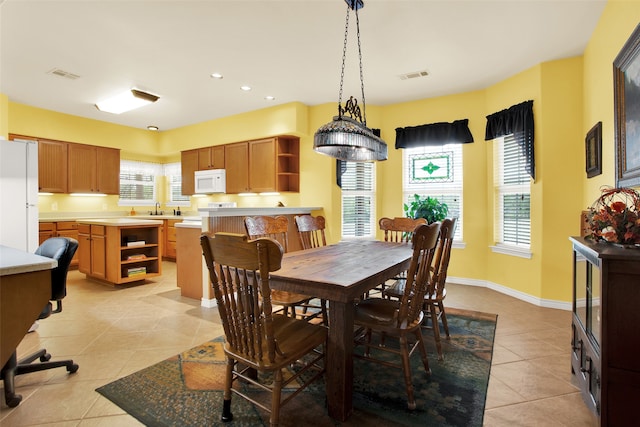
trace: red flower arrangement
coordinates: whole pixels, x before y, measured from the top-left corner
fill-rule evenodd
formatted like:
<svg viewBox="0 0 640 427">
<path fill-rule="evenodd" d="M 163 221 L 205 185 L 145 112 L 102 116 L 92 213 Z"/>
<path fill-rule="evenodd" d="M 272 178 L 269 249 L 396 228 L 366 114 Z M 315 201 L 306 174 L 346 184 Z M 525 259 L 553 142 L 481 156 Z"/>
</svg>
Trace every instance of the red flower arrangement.
<svg viewBox="0 0 640 427">
<path fill-rule="evenodd" d="M 591 207 L 587 216 L 588 223 L 591 234 L 588 236 L 597 241 L 604 241 L 624 245 L 640 245 L 640 194 L 636 191 L 630 188 L 606 188 L 602 190 L 602 194 Z"/>
</svg>

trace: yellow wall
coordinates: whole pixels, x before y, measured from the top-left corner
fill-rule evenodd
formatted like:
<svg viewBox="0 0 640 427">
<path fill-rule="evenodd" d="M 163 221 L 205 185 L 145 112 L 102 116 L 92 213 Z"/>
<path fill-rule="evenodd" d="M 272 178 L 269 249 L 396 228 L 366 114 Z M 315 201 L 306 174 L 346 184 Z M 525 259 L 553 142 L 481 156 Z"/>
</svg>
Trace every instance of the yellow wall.
<svg viewBox="0 0 640 427">
<path fill-rule="evenodd" d="M 598 196 L 600 185 L 614 185 L 614 151 L 612 62 L 640 19 L 640 2 L 610 0 L 583 56 L 539 64 L 483 90 L 386 106 L 367 106 L 367 125 L 381 129 L 382 138 L 389 144 L 389 160 L 377 163 L 377 217 L 402 215 L 402 154 L 394 148 L 395 128 L 467 118 L 476 142 L 463 146 L 464 172 L 464 249 L 454 249 L 449 275 L 482 283 L 551 304 L 571 300 L 571 253 L 568 236 L 579 234 L 579 214 Z M 123 148 L 123 158 L 156 161 L 178 161 L 181 150 L 284 134 L 295 134 L 301 137 L 301 193 L 243 198 L 232 195 L 218 195 L 192 199 L 194 210 L 212 201 L 236 201 L 239 206 L 274 206 L 279 200 L 288 206 L 320 206 L 328 221 L 328 241 L 339 241 L 341 232 L 341 194 L 335 182 L 335 160 L 312 151 L 314 130 L 330 121 L 337 112 L 337 103 L 309 107 L 299 103 L 292 103 L 157 133 L 74 117 L 10 102 L 0 93 L 0 134 L 10 132 L 68 141 Z M 536 180 L 532 185 L 532 258 L 528 259 L 494 253 L 490 248 L 493 244 L 493 171 L 492 142 L 484 141 L 485 116 L 529 99 L 534 100 Z M 597 121 L 603 121 L 603 175 L 587 180 L 584 168 L 584 136 Z M 42 210 L 75 211 L 119 210 L 116 196 L 78 202 L 67 196 L 42 196 Z"/>
<path fill-rule="evenodd" d="M 587 180 L 584 174 L 583 208 L 589 207 L 600 194 L 600 187 L 604 185 L 615 186 L 615 170 L 614 107 L 613 84 L 613 62 L 627 40 L 640 21 L 640 0 L 629 1 L 609 0 L 594 32 L 584 52 L 584 75 L 583 136 L 600 120 L 602 123 L 602 174 Z"/>
</svg>

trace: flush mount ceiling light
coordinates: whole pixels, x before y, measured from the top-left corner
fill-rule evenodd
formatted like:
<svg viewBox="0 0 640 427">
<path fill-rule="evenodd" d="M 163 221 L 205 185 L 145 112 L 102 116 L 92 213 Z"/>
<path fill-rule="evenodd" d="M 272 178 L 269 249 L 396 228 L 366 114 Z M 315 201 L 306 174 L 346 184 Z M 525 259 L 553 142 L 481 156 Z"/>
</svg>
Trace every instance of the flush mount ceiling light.
<svg viewBox="0 0 640 427">
<path fill-rule="evenodd" d="M 366 107 L 364 91 L 362 59 L 358 12 L 364 5 L 364 0 L 344 0 L 347 4 L 347 10 L 340 82 L 338 106 L 338 116 L 333 117 L 333 121 L 320 127 L 314 135 L 314 151 L 345 161 L 364 162 L 387 160 L 387 144 L 366 126 Z M 341 104 L 342 96 L 350 10 L 355 11 L 359 57 L 362 104 L 362 114 L 357 99 L 350 97 L 343 108 Z M 343 117 L 346 112 L 351 117 Z"/>
<path fill-rule="evenodd" d="M 148 127 L 147 125 L 147 129 L 151 131 L 157 131 L 159 130 L 158 126 L 149 125 Z"/>
<path fill-rule="evenodd" d="M 95 104 L 96 108 L 104 112 L 115 114 L 119 114 L 156 102 L 159 98 L 158 96 L 136 89 L 132 89 L 121 93 L 111 98 L 102 101 Z"/>
</svg>

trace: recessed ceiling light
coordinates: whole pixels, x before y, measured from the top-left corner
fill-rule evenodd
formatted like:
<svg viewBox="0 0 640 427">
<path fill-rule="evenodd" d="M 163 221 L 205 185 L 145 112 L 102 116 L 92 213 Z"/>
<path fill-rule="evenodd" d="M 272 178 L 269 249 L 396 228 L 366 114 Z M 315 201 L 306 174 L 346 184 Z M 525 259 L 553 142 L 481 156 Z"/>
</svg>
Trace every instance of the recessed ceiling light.
<svg viewBox="0 0 640 427">
<path fill-rule="evenodd" d="M 157 131 L 159 130 L 158 126 L 157 126 L 149 125 L 151 126 L 147 126 L 147 129 L 151 131 Z"/>
<path fill-rule="evenodd" d="M 219 73 L 213 73 L 209 76 L 212 78 L 217 79 L 222 79 L 223 77 L 223 75 Z"/>
<path fill-rule="evenodd" d="M 275 97 L 273 96 L 268 95 L 267 97 L 266 95 L 264 99 L 268 101 L 272 101 L 275 100 Z"/>
<path fill-rule="evenodd" d="M 251 87 L 247 85 L 244 85 L 240 87 L 242 89 L 240 90 L 246 91 L 250 91 L 251 89 Z"/>
<path fill-rule="evenodd" d="M 131 89 L 121 93 L 111 98 L 96 103 L 95 105 L 100 111 L 118 114 L 144 106 L 157 101 L 159 97 L 155 95 L 135 89 Z"/>
</svg>

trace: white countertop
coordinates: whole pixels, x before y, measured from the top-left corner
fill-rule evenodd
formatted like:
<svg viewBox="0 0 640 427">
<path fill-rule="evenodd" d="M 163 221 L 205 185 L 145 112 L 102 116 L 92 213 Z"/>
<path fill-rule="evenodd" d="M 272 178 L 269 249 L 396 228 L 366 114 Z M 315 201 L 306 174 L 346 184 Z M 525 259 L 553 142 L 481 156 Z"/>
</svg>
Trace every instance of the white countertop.
<svg viewBox="0 0 640 427">
<path fill-rule="evenodd" d="M 50 258 L 37 255 L 10 247 L 0 245 L 0 276 L 6 276 L 16 274 L 47 270 L 57 267 L 57 260 Z"/>
<path fill-rule="evenodd" d="M 163 224 L 162 220 L 133 219 L 135 217 L 129 217 L 127 218 L 113 218 L 91 219 L 78 219 L 77 222 L 81 224 L 88 224 L 110 226 L 134 226 L 157 225 L 161 225 Z"/>
<path fill-rule="evenodd" d="M 323 208 L 317 207 L 260 207 L 250 208 L 246 207 L 226 208 L 221 208 L 210 207 L 206 208 L 199 208 L 198 210 L 201 216 L 206 217 L 217 217 L 240 216 L 267 215 L 280 215 L 303 214 L 309 214 L 313 211 L 318 211 Z"/>
</svg>

